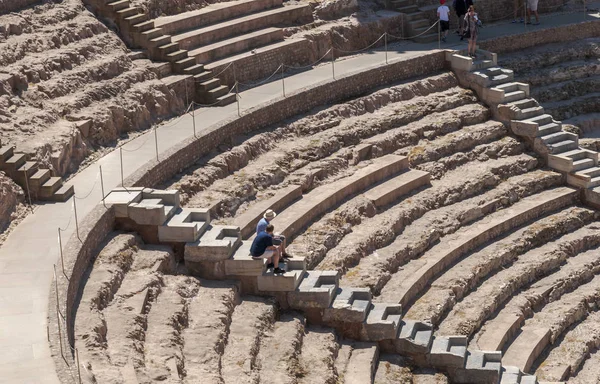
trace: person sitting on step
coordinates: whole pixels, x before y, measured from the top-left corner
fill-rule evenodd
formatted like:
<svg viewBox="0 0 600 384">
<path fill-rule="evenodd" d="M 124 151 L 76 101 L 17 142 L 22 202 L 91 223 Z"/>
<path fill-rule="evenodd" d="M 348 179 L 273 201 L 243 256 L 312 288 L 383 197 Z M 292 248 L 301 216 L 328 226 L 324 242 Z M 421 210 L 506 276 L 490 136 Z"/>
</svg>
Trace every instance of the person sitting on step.
<svg viewBox="0 0 600 384">
<path fill-rule="evenodd" d="M 267 269 L 274 268 L 274 274 L 285 274 L 284 270 L 279 268 L 279 261 L 281 258 L 281 245 L 274 245 L 273 238 L 274 226 L 270 224 L 266 226 L 265 231 L 259 232 L 253 241 L 250 249 L 250 253 L 253 259 L 256 260 L 264 258 L 268 261 Z"/>
<path fill-rule="evenodd" d="M 273 210 L 269 209 L 263 214 L 263 218 L 258 222 L 256 229 L 256 233 L 257 235 L 265 231 L 270 222 L 275 218 L 277 214 Z M 284 235 L 278 234 L 273 234 L 273 245 L 281 245 L 282 257 L 288 259 L 293 257 L 286 252 L 286 239 Z"/>
</svg>

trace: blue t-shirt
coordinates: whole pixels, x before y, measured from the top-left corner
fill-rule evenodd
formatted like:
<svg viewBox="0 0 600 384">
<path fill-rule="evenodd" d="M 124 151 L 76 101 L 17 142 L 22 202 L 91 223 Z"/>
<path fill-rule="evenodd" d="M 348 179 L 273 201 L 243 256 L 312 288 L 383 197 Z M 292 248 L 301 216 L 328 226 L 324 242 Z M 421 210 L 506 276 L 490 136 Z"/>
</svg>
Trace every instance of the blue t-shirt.
<svg viewBox="0 0 600 384">
<path fill-rule="evenodd" d="M 269 224 L 267 220 L 263 217 L 258 223 L 256 229 L 256 233 L 258 234 L 262 232 L 265 232 L 268 225 Z"/>
<path fill-rule="evenodd" d="M 261 256 L 265 252 L 268 247 L 273 245 L 273 239 L 271 235 L 263 231 L 256 236 L 251 246 L 250 253 L 253 257 Z"/>
</svg>

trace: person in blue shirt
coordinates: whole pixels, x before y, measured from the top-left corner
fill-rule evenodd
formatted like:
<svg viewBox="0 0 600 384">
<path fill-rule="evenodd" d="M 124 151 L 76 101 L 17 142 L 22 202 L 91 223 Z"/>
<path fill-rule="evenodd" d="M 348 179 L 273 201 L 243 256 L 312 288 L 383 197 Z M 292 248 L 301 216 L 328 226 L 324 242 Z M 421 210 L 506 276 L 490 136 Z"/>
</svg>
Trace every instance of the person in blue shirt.
<svg viewBox="0 0 600 384">
<path fill-rule="evenodd" d="M 257 235 L 265 231 L 271 220 L 275 218 L 277 214 L 273 210 L 269 209 L 263 214 L 263 218 L 258 222 L 256 229 L 256 233 Z M 286 252 L 286 239 L 284 235 L 278 234 L 273 234 L 273 241 L 274 245 L 281 245 L 282 257 L 288 259 L 293 257 Z"/>
<path fill-rule="evenodd" d="M 250 255 L 256 260 L 263 258 L 267 259 L 268 262 L 267 269 L 274 268 L 273 274 L 285 274 L 284 270 L 279 268 L 279 261 L 281 257 L 281 245 L 278 246 L 273 244 L 273 237 L 274 225 L 268 224 L 265 229 L 266 230 L 257 234 L 252 243 L 250 250 Z"/>
</svg>

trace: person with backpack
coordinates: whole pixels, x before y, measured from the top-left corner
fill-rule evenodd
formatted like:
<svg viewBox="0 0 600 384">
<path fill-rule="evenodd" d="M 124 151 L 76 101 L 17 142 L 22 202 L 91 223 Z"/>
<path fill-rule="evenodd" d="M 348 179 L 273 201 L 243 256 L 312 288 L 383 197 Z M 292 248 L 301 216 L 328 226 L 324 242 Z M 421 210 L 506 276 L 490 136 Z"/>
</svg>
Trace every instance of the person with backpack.
<svg viewBox="0 0 600 384">
<path fill-rule="evenodd" d="M 437 15 L 440 23 L 441 39 L 445 43 L 448 32 L 449 28 L 449 18 L 450 10 L 445 4 L 445 0 L 440 0 L 440 5 L 437 10 Z"/>
<path fill-rule="evenodd" d="M 469 34 L 468 35 L 468 55 L 471 57 L 476 58 L 476 44 L 478 32 L 481 22 L 478 17 L 473 5 L 469 6 L 467 14 L 464 18 L 467 30 L 466 29 L 465 35 Z"/>
<path fill-rule="evenodd" d="M 465 15 L 469 7 L 473 5 L 473 0 L 454 0 L 453 4 L 456 14 L 458 18 L 459 25 L 459 29 L 456 33 L 460 35 L 463 41 L 463 36 L 465 29 Z"/>
</svg>

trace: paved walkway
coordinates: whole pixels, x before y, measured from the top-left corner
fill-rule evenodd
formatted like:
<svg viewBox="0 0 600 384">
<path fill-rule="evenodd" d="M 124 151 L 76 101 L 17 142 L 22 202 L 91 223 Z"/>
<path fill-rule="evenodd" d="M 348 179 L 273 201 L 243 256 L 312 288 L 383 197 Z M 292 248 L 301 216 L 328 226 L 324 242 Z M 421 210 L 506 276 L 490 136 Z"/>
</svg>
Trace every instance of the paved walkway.
<svg viewBox="0 0 600 384">
<path fill-rule="evenodd" d="M 58 252 L 57 227 L 68 227 L 63 234 L 64 243 L 74 233 L 73 202 L 72 198 L 69 202 L 41 205 L 14 230 L 0 249 L 0 347 L 0 383 L 58 383 L 47 341 L 47 297 L 53 278 L 53 264 L 57 262 Z M 69 181 L 75 185 L 77 210 L 80 220 L 101 201 L 101 192 L 98 166 L 102 166 L 106 192 L 120 184 L 120 168 L 119 151 L 113 151 L 79 173 Z M 154 133 L 150 131 L 124 145 L 124 172 L 125 178 L 149 160 L 155 157 Z M 193 135 L 192 117 L 187 115 L 162 125 L 157 131 L 160 153 Z M 335 62 L 335 71 L 338 76 L 385 63 L 385 52 L 376 51 Z M 332 77 L 331 64 L 324 64 L 311 70 L 288 77 L 285 81 L 286 91 L 290 92 Z M 281 95 L 282 90 L 280 80 L 241 93 L 241 111 Z M 198 110 L 196 114 L 197 131 L 200 131 L 221 120 L 237 114 L 236 103 L 225 107 Z M 422 52 L 437 48 L 437 42 L 430 44 L 405 43 L 391 46 L 387 56 L 390 61 L 418 55 Z M 525 25 L 508 23 L 484 28 L 481 33 L 481 39 L 502 35 L 518 33 L 526 29 Z M 542 26 L 526 28 L 541 28 L 583 21 L 582 13 L 542 17 Z M 455 35 L 441 48 L 455 48 L 464 46 Z M 600 16 L 587 16 L 596 19 Z"/>
</svg>

